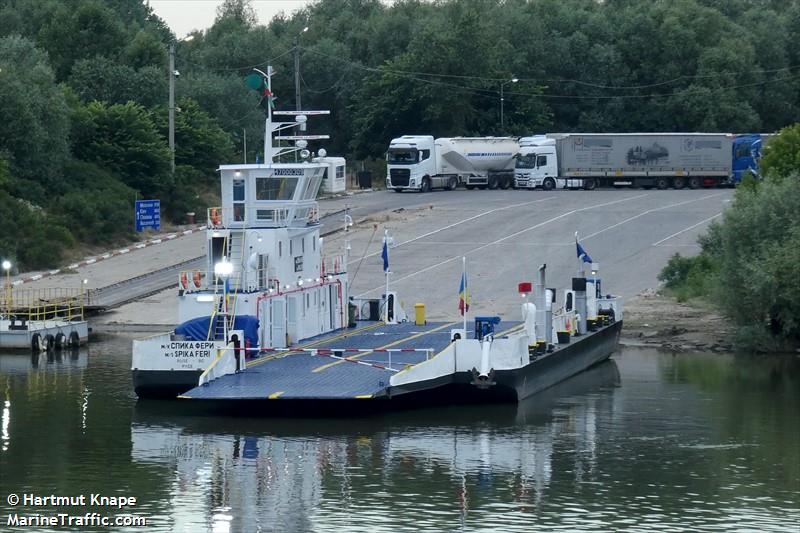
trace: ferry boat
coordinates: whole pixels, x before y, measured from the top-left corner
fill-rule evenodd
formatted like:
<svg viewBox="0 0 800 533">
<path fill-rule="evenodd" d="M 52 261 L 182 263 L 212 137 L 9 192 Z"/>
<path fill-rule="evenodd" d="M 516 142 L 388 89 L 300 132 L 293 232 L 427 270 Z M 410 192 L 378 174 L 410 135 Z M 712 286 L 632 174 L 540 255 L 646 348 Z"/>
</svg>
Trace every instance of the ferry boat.
<svg viewBox="0 0 800 533">
<path fill-rule="evenodd" d="M 546 286 L 546 265 L 540 266 L 535 284 L 519 283 L 518 290 L 534 300 L 523 304 L 519 321 L 506 322 L 494 316 L 475 316 L 472 328 L 465 322 L 433 323 L 416 314 L 410 321 L 396 293 L 388 291 L 373 301 L 350 298 L 346 254 L 324 255 L 316 197 L 324 178 L 343 174 L 344 161 L 319 152 L 312 158 L 305 141 L 328 137 L 311 135 L 277 135 L 279 131 L 305 123 L 307 118 L 327 111 L 268 111 L 265 126 L 265 163 L 222 165 L 220 169 L 222 206 L 207 210 L 207 269 L 180 273 L 177 291 L 180 324 L 173 331 L 133 342 L 132 372 L 135 391 L 140 396 L 164 396 L 229 405 L 266 400 L 274 407 L 314 406 L 335 410 L 348 402 L 391 400 L 392 405 L 440 400 L 451 401 L 522 400 L 608 358 L 616 347 L 622 325 L 622 300 L 603 293 L 594 266 L 590 278 L 579 272 L 557 306 L 557 291 Z M 298 163 L 277 162 L 281 155 L 295 151 L 301 156 Z M 274 114 L 292 117 L 289 122 L 273 122 Z M 270 68 L 264 76 L 267 89 L 272 85 Z M 293 147 L 280 147 L 275 142 L 294 141 Z"/>
</svg>

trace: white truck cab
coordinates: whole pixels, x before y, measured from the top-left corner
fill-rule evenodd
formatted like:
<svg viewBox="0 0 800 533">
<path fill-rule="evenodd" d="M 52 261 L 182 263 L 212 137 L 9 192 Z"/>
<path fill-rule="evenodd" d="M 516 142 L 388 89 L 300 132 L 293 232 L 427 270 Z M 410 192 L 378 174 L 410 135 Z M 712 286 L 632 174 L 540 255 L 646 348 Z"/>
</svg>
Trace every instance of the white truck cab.
<svg viewBox="0 0 800 533">
<path fill-rule="evenodd" d="M 426 136 L 406 135 L 392 140 L 386 155 L 387 163 L 387 189 L 393 189 L 399 192 L 403 190 L 421 190 L 426 191 L 433 187 L 442 186 L 431 181 L 432 177 L 438 174 L 434 155 L 434 136 Z"/>
<path fill-rule="evenodd" d="M 514 183 L 516 188 L 535 188 L 539 187 L 545 190 L 551 190 L 555 188 L 577 188 L 585 186 L 583 179 L 567 179 L 559 177 L 559 165 L 556 140 L 545 135 L 539 135 L 530 137 L 523 137 L 519 139 L 520 147 L 516 162 Z"/>
<path fill-rule="evenodd" d="M 515 188 L 533 188 L 540 187 L 547 190 L 551 190 L 557 186 L 558 168 L 555 141 L 544 136 L 535 136 L 520 138 L 520 150 L 517 157 L 515 169 Z"/>
</svg>

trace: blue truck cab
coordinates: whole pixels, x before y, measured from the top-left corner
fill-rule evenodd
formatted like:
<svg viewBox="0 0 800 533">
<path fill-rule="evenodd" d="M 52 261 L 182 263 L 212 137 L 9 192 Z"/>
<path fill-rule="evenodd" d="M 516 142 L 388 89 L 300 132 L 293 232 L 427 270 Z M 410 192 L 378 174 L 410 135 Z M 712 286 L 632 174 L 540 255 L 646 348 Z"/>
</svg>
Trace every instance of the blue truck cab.
<svg viewBox="0 0 800 533">
<path fill-rule="evenodd" d="M 745 175 L 749 172 L 758 177 L 759 175 L 759 161 L 762 154 L 763 136 L 760 134 L 740 134 L 735 136 L 732 147 L 732 166 L 730 180 L 731 185 L 738 185 L 742 180 Z"/>
</svg>

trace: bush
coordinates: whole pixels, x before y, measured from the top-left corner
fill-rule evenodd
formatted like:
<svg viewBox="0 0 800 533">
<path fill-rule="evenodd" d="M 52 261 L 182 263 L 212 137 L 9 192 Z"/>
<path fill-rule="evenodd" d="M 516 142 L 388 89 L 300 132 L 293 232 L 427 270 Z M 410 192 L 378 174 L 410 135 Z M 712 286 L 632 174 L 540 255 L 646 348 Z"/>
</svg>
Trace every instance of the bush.
<svg viewBox="0 0 800 533">
<path fill-rule="evenodd" d="M 665 286 L 673 292 L 680 302 L 691 298 L 709 296 L 713 292 L 715 276 L 718 266 L 710 254 L 703 252 L 696 257 L 683 257 L 679 254 L 674 254 L 658 276 L 659 281 L 664 282 Z"/>
</svg>

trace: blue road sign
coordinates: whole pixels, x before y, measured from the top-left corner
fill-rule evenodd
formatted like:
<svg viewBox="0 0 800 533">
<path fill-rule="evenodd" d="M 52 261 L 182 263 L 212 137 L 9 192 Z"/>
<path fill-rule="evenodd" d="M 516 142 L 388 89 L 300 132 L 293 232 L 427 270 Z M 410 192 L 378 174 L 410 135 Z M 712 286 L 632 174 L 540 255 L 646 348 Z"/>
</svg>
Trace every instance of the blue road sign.
<svg viewBox="0 0 800 533">
<path fill-rule="evenodd" d="M 160 200 L 135 200 L 135 231 L 140 232 L 146 229 L 160 230 Z"/>
</svg>

